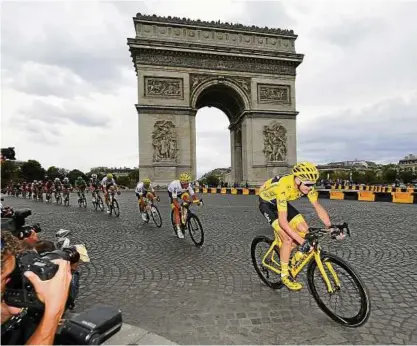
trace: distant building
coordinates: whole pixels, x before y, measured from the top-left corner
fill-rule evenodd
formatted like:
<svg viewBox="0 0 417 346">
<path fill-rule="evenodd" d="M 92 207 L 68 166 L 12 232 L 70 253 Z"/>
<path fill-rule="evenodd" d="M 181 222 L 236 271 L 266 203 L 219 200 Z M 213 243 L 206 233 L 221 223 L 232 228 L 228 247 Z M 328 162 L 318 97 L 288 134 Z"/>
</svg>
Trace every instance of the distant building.
<svg viewBox="0 0 417 346">
<path fill-rule="evenodd" d="M 417 169 L 417 155 L 410 154 L 406 156 L 401 161 L 400 159 L 398 164 L 400 169 L 409 169 L 416 173 Z"/>
<path fill-rule="evenodd" d="M 318 169 L 321 171 L 350 171 L 353 169 L 355 169 L 359 171 L 365 171 L 371 169 L 375 169 L 380 167 L 381 166 L 372 161 L 360 160 L 355 160 L 349 161 L 345 161 L 331 162 L 327 164 L 322 165 L 318 165 Z"/>
</svg>

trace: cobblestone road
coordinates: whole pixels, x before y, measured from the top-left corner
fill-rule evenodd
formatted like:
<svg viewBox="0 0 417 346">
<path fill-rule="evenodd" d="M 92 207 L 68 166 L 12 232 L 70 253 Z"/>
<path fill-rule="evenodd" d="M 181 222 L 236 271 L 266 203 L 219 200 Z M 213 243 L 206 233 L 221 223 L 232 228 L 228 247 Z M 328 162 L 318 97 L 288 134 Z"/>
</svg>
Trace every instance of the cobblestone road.
<svg viewBox="0 0 417 346">
<path fill-rule="evenodd" d="M 204 195 L 206 205 L 196 211 L 205 227 L 206 237 L 203 248 L 195 248 L 189 237 L 184 240 L 176 239 L 169 223 L 169 208 L 167 198 L 163 197 L 159 205 L 165 223 L 160 230 L 152 225 L 144 225 L 136 212 L 135 195 L 126 191 L 120 198 L 121 218 L 110 217 L 90 209 L 82 210 L 75 206 L 66 207 L 7 197 L 4 203 L 16 208 L 29 207 L 34 211 L 28 221 L 42 223 L 44 237 L 49 238 L 60 228 L 70 229 L 73 233 L 72 242 L 83 241 L 87 246 L 93 262 L 84 266 L 82 274 L 83 286 L 78 304 L 82 308 L 101 302 L 108 302 L 122 309 L 125 322 L 139 326 L 181 344 L 283 344 L 287 343 L 320 344 L 417 344 L 417 205 L 322 200 L 334 222 L 348 221 L 354 236 L 341 243 L 323 242 L 325 248 L 345 259 L 355 267 L 367 284 L 372 302 L 372 314 L 367 324 L 357 329 L 348 329 L 335 324 L 317 306 L 306 286 L 301 292 L 290 292 L 286 289 L 274 291 L 263 285 L 254 271 L 250 256 L 250 243 L 256 234 L 272 234 L 258 210 L 256 196 Z M 294 202 L 311 225 L 320 225 L 306 200 Z"/>
</svg>

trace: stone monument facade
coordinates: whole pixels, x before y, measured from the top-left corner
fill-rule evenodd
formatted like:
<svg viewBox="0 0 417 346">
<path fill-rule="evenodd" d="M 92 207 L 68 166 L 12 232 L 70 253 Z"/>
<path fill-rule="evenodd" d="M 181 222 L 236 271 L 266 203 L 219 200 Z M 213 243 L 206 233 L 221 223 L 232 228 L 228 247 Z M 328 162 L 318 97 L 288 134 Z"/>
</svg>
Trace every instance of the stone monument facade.
<svg viewBox="0 0 417 346">
<path fill-rule="evenodd" d="M 236 24 L 144 15 L 138 13 L 133 19 L 136 32 L 135 38 L 128 38 L 128 45 L 136 72 L 138 85 L 138 102 L 136 106 L 139 119 L 139 160 L 140 178 L 149 177 L 157 184 L 164 185 L 177 178 L 181 172 L 190 172 L 196 180 L 196 148 L 195 117 L 198 109 L 207 106 L 217 107 L 226 114 L 230 122 L 230 144 L 232 160 L 231 180 L 237 182 L 247 181 L 251 184 L 259 185 L 273 175 L 287 173 L 289 168 L 296 163 L 296 121 L 295 88 L 296 69 L 303 59 L 303 55 L 295 52 L 295 41 L 297 37 L 292 30 L 265 28 Z"/>
</svg>

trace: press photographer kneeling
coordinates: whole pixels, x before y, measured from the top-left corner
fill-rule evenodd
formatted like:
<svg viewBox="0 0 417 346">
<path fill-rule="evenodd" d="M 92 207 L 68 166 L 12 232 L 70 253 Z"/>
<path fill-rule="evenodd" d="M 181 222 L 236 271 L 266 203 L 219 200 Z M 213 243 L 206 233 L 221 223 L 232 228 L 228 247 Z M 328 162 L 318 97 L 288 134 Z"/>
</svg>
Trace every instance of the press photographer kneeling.
<svg viewBox="0 0 417 346">
<path fill-rule="evenodd" d="M 97 305 L 67 319 L 63 320 L 62 316 L 67 308 L 72 309 L 78 293 L 78 287 L 79 273 L 77 269 L 79 262 L 90 262 L 85 246 L 81 244 L 70 246 L 70 241 L 67 235 L 71 232 L 67 230 L 59 230 L 56 234 L 57 242 L 38 241 L 37 233 L 41 231 L 39 224 L 25 225 L 25 218 L 32 214 L 29 209 L 8 212 L 8 218 L 2 218 L 1 245 L 2 315 L 2 344 L 25 344 L 29 345 L 76 344 L 80 345 L 99 344 L 105 341 L 120 330 L 122 323 L 121 310 L 109 306 Z"/>
<path fill-rule="evenodd" d="M 21 257 L 19 240 L 7 231 L 1 231 L 1 276 L 2 304 L 1 314 L 2 332 L 2 344 L 20 344 L 35 345 L 39 344 L 52 345 L 61 319 L 64 312 L 67 301 L 71 279 L 71 271 L 70 262 L 62 259 L 50 261 L 55 265 L 53 271 L 55 271 L 51 278 L 42 280 L 40 277 L 31 271 L 25 270 L 36 268 L 36 271 L 42 275 L 47 273 L 43 267 L 43 263 L 21 263 Z M 17 299 L 23 300 L 21 304 L 17 307 L 7 305 L 3 300 L 7 285 L 13 279 L 18 275 L 24 275 L 21 278 L 23 286 L 22 294 Z M 20 315 L 20 321 L 15 321 L 18 326 L 17 330 L 7 324 L 14 315 Z M 33 313 L 37 317 L 31 316 L 29 307 L 34 304 L 39 307 L 38 298 L 40 303 L 44 306 L 44 310 L 35 309 Z M 41 315 L 39 323 L 34 323 L 36 318 Z M 22 309 L 23 306 L 28 309 Z M 35 330 L 32 326 L 36 326 Z"/>
</svg>

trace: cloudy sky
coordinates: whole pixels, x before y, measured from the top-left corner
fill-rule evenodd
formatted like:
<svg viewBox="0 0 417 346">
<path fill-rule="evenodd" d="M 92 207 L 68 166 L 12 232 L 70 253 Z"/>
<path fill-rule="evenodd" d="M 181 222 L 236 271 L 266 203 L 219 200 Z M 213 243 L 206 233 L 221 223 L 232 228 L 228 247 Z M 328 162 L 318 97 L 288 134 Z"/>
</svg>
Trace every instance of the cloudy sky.
<svg viewBox="0 0 417 346">
<path fill-rule="evenodd" d="M 133 17 L 137 12 L 153 14 L 238 22 L 245 24 L 293 29 L 299 35 L 295 49 L 306 57 L 298 69 L 297 82 L 297 109 L 300 113 L 297 119 L 298 158 L 322 163 L 335 160 L 362 159 L 384 162 L 396 162 L 408 153 L 417 153 L 417 19 L 417 2 L 393 1 L 344 2 L 340 1 L 235 2 L 222 0 L 202 2 L 97 2 L 93 1 L 43 2 L 1 2 L 1 146 L 16 146 L 18 160 L 37 159 L 46 168 L 53 165 L 87 171 L 93 166 L 136 166 L 138 162 L 137 114 L 134 105 L 137 101 L 136 78 L 126 42 L 126 37 L 134 37 Z M 199 175 L 213 168 L 230 166 L 228 120 L 222 112 L 215 109 L 201 109 L 197 116 L 197 158 Z"/>
</svg>

